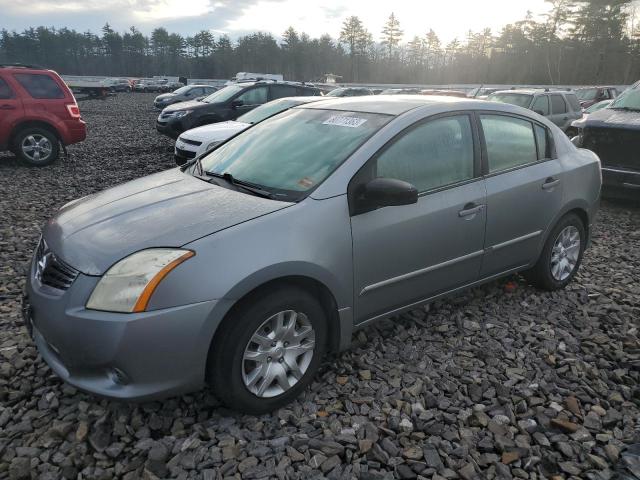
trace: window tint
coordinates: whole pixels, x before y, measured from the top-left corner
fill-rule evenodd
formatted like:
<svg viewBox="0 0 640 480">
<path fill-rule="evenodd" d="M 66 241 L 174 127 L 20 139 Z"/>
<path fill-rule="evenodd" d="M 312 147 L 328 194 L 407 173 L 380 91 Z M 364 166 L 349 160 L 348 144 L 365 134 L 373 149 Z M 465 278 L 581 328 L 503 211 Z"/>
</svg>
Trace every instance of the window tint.
<svg viewBox="0 0 640 480">
<path fill-rule="evenodd" d="M 0 79 L 0 99 L 8 99 L 13 98 L 13 93 L 6 82 L 1 78 Z"/>
<path fill-rule="evenodd" d="M 267 86 L 262 86 L 247 90 L 235 99 L 242 101 L 244 105 L 257 105 L 265 103 L 267 100 Z"/>
<path fill-rule="evenodd" d="M 572 94 L 568 94 L 570 95 L 566 95 L 566 99 L 567 99 L 573 111 L 581 111 L 581 106 L 576 96 Z"/>
<path fill-rule="evenodd" d="M 553 114 L 558 114 L 567 113 L 567 108 L 566 103 L 564 99 L 561 95 L 550 95 L 552 110 Z"/>
<path fill-rule="evenodd" d="M 540 113 L 544 116 L 550 115 L 549 101 L 547 95 L 541 95 L 536 98 L 531 108 L 534 112 Z"/>
<path fill-rule="evenodd" d="M 310 88 L 298 87 L 296 90 L 296 95 L 299 96 L 315 96 L 319 95 L 318 91 L 316 89 Z"/>
<path fill-rule="evenodd" d="M 23 73 L 14 75 L 18 81 L 27 91 L 33 98 L 40 99 L 60 99 L 64 98 L 64 93 L 58 85 L 50 76 L 42 74 L 21 74 Z"/>
<path fill-rule="evenodd" d="M 377 176 L 403 180 L 412 184 L 421 192 L 473 178 L 474 148 L 471 125 L 468 115 L 461 115 L 437 119 L 420 125 L 404 134 L 381 153 L 377 159 Z"/>
<path fill-rule="evenodd" d="M 285 98 L 283 97 L 297 96 L 297 89 L 295 86 L 285 85 L 271 85 L 272 93 L 272 99 Z"/>
<path fill-rule="evenodd" d="M 488 157 L 489 169 L 491 173 L 534 162 L 538 159 L 532 124 L 524 120 L 512 117 L 492 115 L 481 115 L 481 123 L 485 139 Z"/>
<path fill-rule="evenodd" d="M 548 139 L 548 133 L 547 129 L 539 125 L 535 124 L 534 128 L 538 149 L 538 158 L 542 160 L 543 159 L 547 159 L 551 157 Z"/>
</svg>

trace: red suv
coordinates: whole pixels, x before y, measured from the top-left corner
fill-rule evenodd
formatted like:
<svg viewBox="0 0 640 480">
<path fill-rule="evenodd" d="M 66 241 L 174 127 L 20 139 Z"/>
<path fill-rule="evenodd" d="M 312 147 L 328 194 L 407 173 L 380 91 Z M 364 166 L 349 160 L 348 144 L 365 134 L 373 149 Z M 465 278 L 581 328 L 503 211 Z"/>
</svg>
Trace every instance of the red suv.
<svg viewBox="0 0 640 480">
<path fill-rule="evenodd" d="M 86 124 L 81 118 L 79 108 L 73 95 L 59 75 L 53 71 L 37 67 L 24 65 L 0 65 L 0 150 L 11 150 L 22 160 L 30 165 L 41 166 L 50 164 L 58 158 L 61 144 L 64 146 L 80 142 L 86 138 Z"/>
</svg>

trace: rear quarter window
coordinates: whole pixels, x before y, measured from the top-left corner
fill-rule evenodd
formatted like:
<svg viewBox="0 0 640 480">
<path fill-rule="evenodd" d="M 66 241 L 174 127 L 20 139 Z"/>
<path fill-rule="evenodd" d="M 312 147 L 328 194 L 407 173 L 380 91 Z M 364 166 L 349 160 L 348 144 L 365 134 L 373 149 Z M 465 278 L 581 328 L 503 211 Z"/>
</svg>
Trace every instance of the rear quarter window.
<svg viewBox="0 0 640 480">
<path fill-rule="evenodd" d="M 13 75 L 20 84 L 27 91 L 31 97 L 38 99 L 64 99 L 65 95 L 63 91 L 53 78 L 45 74 L 18 73 Z"/>
<path fill-rule="evenodd" d="M 576 96 L 574 95 L 566 95 L 566 98 L 570 106 L 573 111 L 581 111 L 581 106 Z"/>
<path fill-rule="evenodd" d="M 0 77 L 0 99 L 8 99 L 13 98 L 13 93 L 8 85 L 5 80 Z"/>
</svg>

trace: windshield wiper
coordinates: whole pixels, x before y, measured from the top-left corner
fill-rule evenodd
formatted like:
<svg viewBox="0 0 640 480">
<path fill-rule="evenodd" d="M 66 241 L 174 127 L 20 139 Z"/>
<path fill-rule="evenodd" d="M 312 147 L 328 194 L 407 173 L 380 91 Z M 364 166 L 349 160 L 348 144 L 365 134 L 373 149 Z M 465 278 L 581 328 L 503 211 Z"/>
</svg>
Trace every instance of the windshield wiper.
<svg viewBox="0 0 640 480">
<path fill-rule="evenodd" d="M 235 179 L 230 173 L 226 172 L 222 174 L 217 173 L 213 172 L 205 172 L 207 176 L 212 176 L 217 178 L 221 178 L 225 180 L 232 185 L 239 187 L 256 195 L 266 198 L 273 199 L 277 199 L 277 196 L 273 193 L 264 189 L 257 185 L 252 183 L 241 180 Z"/>
<path fill-rule="evenodd" d="M 640 112 L 640 108 L 636 108 L 624 106 L 619 106 L 621 107 L 608 107 L 615 110 L 629 111 L 634 112 Z"/>
</svg>

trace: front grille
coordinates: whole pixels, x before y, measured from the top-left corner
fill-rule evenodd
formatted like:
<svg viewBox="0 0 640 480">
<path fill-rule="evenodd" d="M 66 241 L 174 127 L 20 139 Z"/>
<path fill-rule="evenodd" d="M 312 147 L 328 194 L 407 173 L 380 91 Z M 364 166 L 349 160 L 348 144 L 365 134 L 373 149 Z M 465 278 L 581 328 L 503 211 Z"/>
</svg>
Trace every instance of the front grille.
<svg viewBox="0 0 640 480">
<path fill-rule="evenodd" d="M 180 137 L 179 140 L 184 143 L 187 144 L 195 146 L 199 146 L 202 145 L 203 142 L 192 140 Z"/>
<path fill-rule="evenodd" d="M 43 284 L 58 290 L 65 291 L 70 287 L 77 277 L 79 272 L 57 257 L 49 248 L 44 239 L 41 239 L 36 252 L 36 278 Z"/>
<path fill-rule="evenodd" d="M 189 159 L 195 158 L 196 154 L 196 152 L 181 149 L 177 147 L 175 149 L 175 154 L 184 158 Z"/>
<path fill-rule="evenodd" d="M 603 166 L 620 167 L 636 170 L 640 170 L 640 140 L 640 131 L 636 130 L 629 130 L 621 128 L 608 128 L 588 127 L 584 130 L 583 143 L 583 147 L 593 151 L 599 156 Z"/>
</svg>

